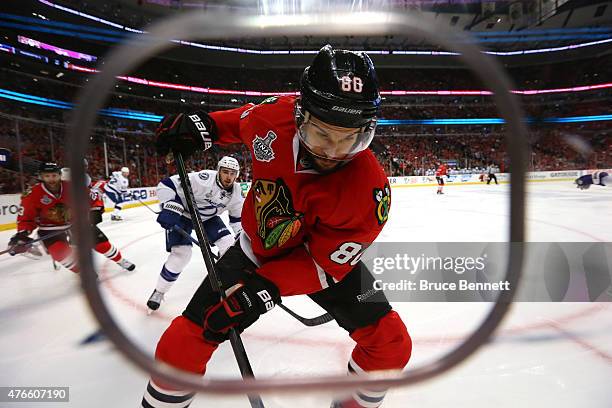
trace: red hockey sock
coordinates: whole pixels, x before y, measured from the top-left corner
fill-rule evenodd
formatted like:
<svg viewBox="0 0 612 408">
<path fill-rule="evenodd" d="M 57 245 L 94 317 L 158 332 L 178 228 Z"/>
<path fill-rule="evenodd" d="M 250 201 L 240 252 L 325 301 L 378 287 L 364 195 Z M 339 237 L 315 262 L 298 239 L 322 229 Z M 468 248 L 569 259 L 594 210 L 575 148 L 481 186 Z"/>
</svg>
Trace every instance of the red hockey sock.
<svg viewBox="0 0 612 408">
<path fill-rule="evenodd" d="M 121 252 L 113 245 L 108 241 L 104 241 L 95 245 L 94 250 L 115 262 L 119 262 L 122 258 Z"/>
<path fill-rule="evenodd" d="M 202 333 L 203 328 L 182 316 L 174 318 L 171 324 L 166 330 L 158 342 L 155 355 L 156 359 L 160 360 L 182 370 L 202 375 L 205 373 L 207 364 L 213 353 L 217 349 L 218 345 L 205 341 Z M 173 389 L 175 388 L 163 383 L 156 379 L 153 379 L 156 384 L 166 389 Z"/>
<path fill-rule="evenodd" d="M 354 331 L 351 336 L 357 343 L 353 351 L 349 364 L 349 371 L 358 375 L 364 372 L 382 370 L 401 370 L 407 363 L 411 355 L 412 343 L 405 326 L 396 311 L 391 311 L 381 318 L 374 324 Z M 332 408 L 376 408 L 381 405 L 385 397 L 386 389 L 362 388 L 332 404 Z"/>
<path fill-rule="evenodd" d="M 357 329 L 351 334 L 351 338 L 357 343 L 352 353 L 352 359 L 362 371 L 374 371 L 379 370 L 402 369 L 404 368 L 411 356 L 412 344 L 411 339 L 404 324 L 399 316 L 395 311 L 391 311 L 380 319 L 376 323 L 366 327 Z"/>
<path fill-rule="evenodd" d="M 56 241 L 47 247 L 48 252 L 54 260 L 58 262 L 68 269 L 76 273 L 79 272 L 73 252 L 67 242 L 63 241 Z"/>
</svg>

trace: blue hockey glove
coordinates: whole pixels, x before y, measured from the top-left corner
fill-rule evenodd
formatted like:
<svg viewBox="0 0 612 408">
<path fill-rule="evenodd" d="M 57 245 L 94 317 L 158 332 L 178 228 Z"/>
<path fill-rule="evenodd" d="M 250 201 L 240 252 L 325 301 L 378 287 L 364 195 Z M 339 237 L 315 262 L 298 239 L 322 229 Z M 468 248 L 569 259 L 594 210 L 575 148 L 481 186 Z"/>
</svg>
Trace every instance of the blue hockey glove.
<svg viewBox="0 0 612 408">
<path fill-rule="evenodd" d="M 165 229 L 169 230 L 179 223 L 182 213 L 183 215 L 184 210 L 183 206 L 179 203 L 175 201 L 167 201 L 162 204 L 162 209 L 157 218 L 157 222 Z"/>
<path fill-rule="evenodd" d="M 582 190 L 584 190 L 589 189 L 591 184 L 592 184 L 592 178 L 591 178 L 587 176 L 581 176 L 574 181 L 578 188 Z"/>
</svg>

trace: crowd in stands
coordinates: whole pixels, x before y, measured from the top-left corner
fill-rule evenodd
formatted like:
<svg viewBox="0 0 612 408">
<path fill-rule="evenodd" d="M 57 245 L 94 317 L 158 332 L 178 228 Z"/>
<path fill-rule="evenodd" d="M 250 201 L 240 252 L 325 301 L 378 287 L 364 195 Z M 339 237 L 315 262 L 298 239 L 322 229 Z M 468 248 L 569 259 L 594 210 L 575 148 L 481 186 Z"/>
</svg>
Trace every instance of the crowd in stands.
<svg viewBox="0 0 612 408">
<path fill-rule="evenodd" d="M 448 128 L 456 131 L 423 132 L 423 127 L 381 128 L 371 147 L 389 176 L 430 175 L 440 162 L 451 163 L 450 171 L 478 173 L 492 163 L 503 172 L 510 168 L 502 127 L 462 126 Z M 540 171 L 585 168 L 612 168 L 612 135 L 603 124 L 568 124 L 564 125 L 532 127 L 530 135 L 532 153 L 528 169 Z M 175 173 L 175 168 L 155 153 L 153 133 L 147 132 L 125 132 L 107 129 L 94 131 L 87 157 L 89 164 L 89 173 L 95 179 L 105 179 L 113 171 L 125 166 L 130 168 L 130 186 L 154 186 L 162 178 Z M 17 163 L 20 156 L 24 165 L 24 184 L 35 182 L 35 162 L 53 160 L 64 166 L 67 162 L 65 146 L 65 129 L 61 123 L 56 122 L 52 125 L 0 116 L 0 147 L 8 149 L 12 152 L 13 170 L 0 170 L 0 194 L 21 191 L 21 183 Z M 251 160 L 246 146 L 235 145 L 223 149 L 216 146 L 205 153 L 198 153 L 186 163 L 190 170 L 215 168 L 218 160 L 224 155 L 230 154 L 237 158 L 241 164 L 240 181 L 251 181 Z M 16 134 L 19 130 L 20 149 L 17 145 Z M 35 110 L 27 109 L 30 114 Z"/>
<path fill-rule="evenodd" d="M 397 136 L 377 137 L 372 147 L 388 175 L 392 176 L 431 175 L 440 163 L 453 163 L 449 169 L 462 173 L 469 172 L 478 173 L 491 164 L 495 165 L 503 172 L 511 168 L 503 132 L 485 135 L 473 134 L 434 136 Z M 568 169 L 609 168 L 612 164 L 612 133 L 602 130 L 598 131 L 579 129 L 575 126 L 567 126 L 544 129 L 531 133 L 531 156 L 528 163 L 530 171 L 547 171 Z"/>
<path fill-rule="evenodd" d="M 430 173 L 440 161 L 456 163 L 451 171 L 479 171 L 493 162 L 502 172 L 509 169 L 502 126 L 498 125 L 403 125 L 399 126 L 379 126 L 372 148 L 389 175 L 420 175 Z M 608 122 L 595 122 L 560 125 L 540 123 L 538 119 L 555 116 L 599 115 L 609 113 L 610 93 L 606 88 L 593 91 L 529 96 L 521 97 L 526 114 L 536 121 L 530 124 L 531 159 L 530 170 L 556 170 L 572 168 L 612 167 L 612 142 Z M 53 160 L 65 165 L 65 124 L 70 119 L 70 111 L 4 100 L 0 101 L 0 147 L 12 151 L 13 167 L 0 170 L 0 193 L 20 191 L 22 185 L 32 182 L 32 169 L 37 161 Z M 132 186 L 151 186 L 175 170 L 155 154 L 153 138 L 156 123 L 98 116 L 98 129 L 91 138 L 91 148 L 87 155 L 90 173 L 94 179 L 106 178 L 109 173 L 126 165 L 130 168 L 130 182 Z M 238 106 L 246 102 L 259 102 L 262 98 L 246 99 L 229 95 L 196 95 L 119 82 L 106 106 L 154 113 L 159 115 L 197 109 L 214 110 Z M 138 76 L 163 81 L 198 85 L 202 78 L 215 82 L 204 85 L 235 89 L 296 90 L 300 71 L 273 71 L 273 75 L 253 75 L 253 71 L 205 67 L 208 74 L 175 64 L 166 66 L 162 62 L 155 68 L 149 65 L 139 70 Z M 484 96 L 416 96 L 412 97 L 385 97 L 381 117 L 387 119 L 478 118 L 500 117 L 492 98 Z M 556 71 L 546 66 L 512 73 L 518 88 L 544 88 L 612 82 L 611 57 L 604 57 L 584 62 L 555 65 Z M 0 80 L 11 90 L 66 101 L 73 100 L 80 89 L 73 76 L 67 75 L 72 82 L 60 80 L 41 71 L 35 73 L 14 62 L 0 69 Z M 473 77 L 461 70 L 382 70 L 381 81 L 386 89 L 480 89 Z M 239 179 L 247 181 L 251 179 L 250 157 L 244 145 L 197 155 L 186 163 L 192 169 L 215 168 L 217 160 L 224 154 L 234 154 L 243 166 Z M 25 179 L 20 178 L 17 163 L 21 157 Z M 90 74 L 79 74 L 82 84 Z M 17 147 L 17 130 L 21 140 Z M 537 79 L 538 71 L 544 80 Z"/>
</svg>

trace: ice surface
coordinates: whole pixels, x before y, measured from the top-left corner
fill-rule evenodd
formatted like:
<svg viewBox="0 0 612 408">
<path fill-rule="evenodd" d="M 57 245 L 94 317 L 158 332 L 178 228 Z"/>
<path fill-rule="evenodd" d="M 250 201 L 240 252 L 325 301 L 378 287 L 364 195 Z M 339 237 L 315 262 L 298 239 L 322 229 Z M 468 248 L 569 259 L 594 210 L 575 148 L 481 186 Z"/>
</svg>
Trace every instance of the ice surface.
<svg viewBox="0 0 612 408">
<path fill-rule="evenodd" d="M 610 380 L 612 376 L 612 308 L 609 303 L 516 303 L 494 340 L 458 368 L 441 377 L 421 385 L 390 391 L 383 407 L 514 407 L 519 406 L 562 407 L 612 407 Z M 106 341 L 83 346 L 79 343 L 98 328 L 79 290 L 79 278 L 63 268 L 55 272 L 47 255 L 38 261 L 4 255 L 0 260 L 0 328 L 0 386 L 70 386 L 70 403 L 37 403 L 36 407 L 138 407 L 148 376 L 134 367 Z M 116 319 L 134 341 L 150 353 L 171 318 L 180 313 L 204 275 L 203 264 L 196 253 L 156 314 L 146 315 L 145 302 L 152 291 L 165 256 L 164 235 L 151 212 L 142 207 L 125 211 L 123 223 L 112 223 L 107 217 L 100 227 L 138 268 L 134 273 L 121 272 L 117 266 L 96 255 L 101 275 L 110 277 L 101 284 L 102 291 Z M 447 186 L 444 196 L 435 195 L 435 187 L 394 188 L 390 220 L 380 237 L 380 241 L 507 241 L 508 221 L 508 185 Z M 278 377 L 345 373 L 347 360 L 354 343 L 334 322 L 308 329 L 276 307 L 242 335 L 256 375 Z M 612 241 L 612 190 L 594 187 L 586 192 L 575 189 L 571 182 L 529 183 L 527 235 L 530 241 Z M 483 303 L 395 303 L 394 308 L 401 314 L 414 341 L 413 357 L 408 367 L 415 367 L 447 352 L 473 330 L 491 306 Z M 316 394 L 305 396 L 273 395 L 263 397 L 267 407 L 329 407 L 329 396 Z M 229 345 L 225 343 L 211 359 L 207 375 L 219 378 L 239 378 L 239 372 Z M 220 398 L 203 395 L 197 397 L 191 407 L 248 407 L 246 397 Z M 306 297 L 284 299 L 285 304 L 304 316 L 316 316 L 323 311 Z M 0 242 L 7 242 L 13 231 L 0 232 Z"/>
</svg>

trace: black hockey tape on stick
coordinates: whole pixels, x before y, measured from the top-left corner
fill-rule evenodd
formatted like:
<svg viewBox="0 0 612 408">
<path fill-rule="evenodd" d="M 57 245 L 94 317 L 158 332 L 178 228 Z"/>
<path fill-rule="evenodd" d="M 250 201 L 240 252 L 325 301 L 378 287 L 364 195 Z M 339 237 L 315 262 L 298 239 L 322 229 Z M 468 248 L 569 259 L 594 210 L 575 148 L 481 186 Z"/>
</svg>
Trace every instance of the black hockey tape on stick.
<svg viewBox="0 0 612 408">
<path fill-rule="evenodd" d="M 185 389 L 195 390 L 210 394 L 237 395 L 267 392 L 345 391 L 360 388 L 384 388 L 414 385 L 442 374 L 469 358 L 483 345 L 487 343 L 510 309 L 521 274 L 524 252 L 525 226 L 525 178 L 529 148 L 523 112 L 516 95 L 509 93 L 513 85 L 498 61 L 487 55 L 468 37 L 469 33 L 453 30 L 418 13 L 381 10 L 373 6 L 366 11 L 350 12 L 345 9 L 325 7 L 292 14 L 290 20 L 283 14 L 266 15 L 229 13 L 225 11 L 211 11 L 185 14 L 162 20 L 148 27 L 147 34 L 133 37 L 109 52 L 99 73 L 83 88 L 78 97 L 66 141 L 73 182 L 71 188 L 75 218 L 72 231 L 76 237 L 82 285 L 93 314 L 117 348 L 136 365 L 160 380 Z M 492 93 L 492 97 L 505 123 L 511 178 L 509 208 L 510 215 L 508 232 L 509 254 L 502 280 L 508 280 L 510 289 L 503 292 L 477 327 L 458 345 L 435 360 L 415 366 L 396 375 L 374 378 L 370 376 L 339 376 L 248 379 L 226 379 L 204 378 L 158 363 L 122 331 L 107 307 L 97 284 L 92 255 L 93 241 L 87 220 L 89 210 L 87 193 L 81 186 L 85 185 L 85 173 L 83 161 L 97 116 L 117 81 L 117 77 L 126 74 L 156 55 L 177 46 L 175 39 L 204 41 L 241 38 L 274 38 L 310 35 L 337 37 L 357 34 L 366 36 L 403 35 L 413 38 L 423 38 L 455 53 L 457 59 L 465 63 Z"/>
<path fill-rule="evenodd" d="M 300 322 L 305 325 L 311 327 L 321 325 L 329 322 L 335 319 L 328 313 L 312 318 L 305 318 L 299 315 L 281 303 L 277 305 L 283 310 Z"/>
<path fill-rule="evenodd" d="M 178 152 L 174 152 L 174 157 L 182 186 L 185 196 L 185 200 L 190 214 L 193 226 L 199 241 L 203 245 L 198 245 L 202 254 L 211 284 L 213 290 L 217 292 L 224 301 L 227 297 L 221 281 L 216 272 L 208 240 L 204 230 L 203 224 L 196 209 L 195 199 L 192 189 L 185 167 L 182 154 Z M 234 328 L 230 328 L 229 333 L 229 340 L 243 378 L 254 378 L 254 374 L 243 343 L 238 332 Z M 264 408 L 263 401 L 259 395 L 249 394 L 248 397 L 250 403 L 253 408 Z"/>
</svg>

